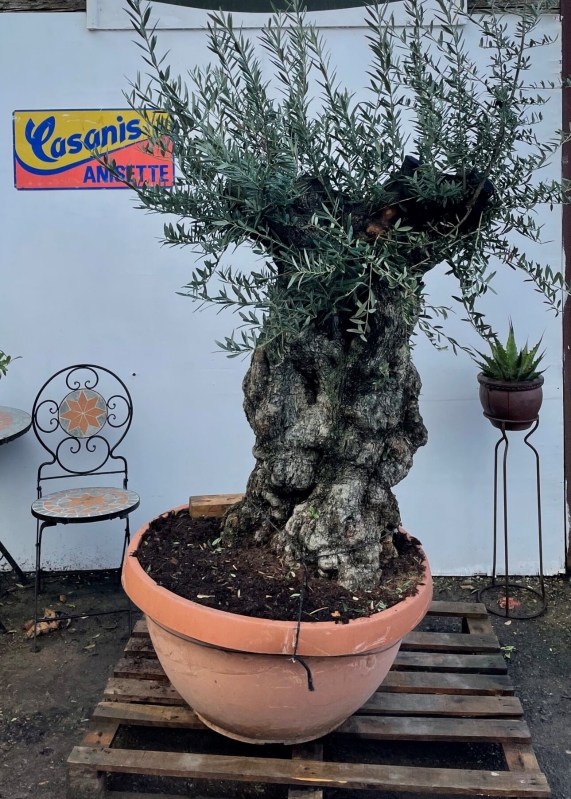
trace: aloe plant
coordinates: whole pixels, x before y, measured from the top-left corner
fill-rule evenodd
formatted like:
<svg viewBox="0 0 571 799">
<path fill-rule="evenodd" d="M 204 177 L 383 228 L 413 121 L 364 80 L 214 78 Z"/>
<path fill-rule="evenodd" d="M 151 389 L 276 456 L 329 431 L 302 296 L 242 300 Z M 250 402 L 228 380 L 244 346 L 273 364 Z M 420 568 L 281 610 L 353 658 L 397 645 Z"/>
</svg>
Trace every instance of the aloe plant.
<svg viewBox="0 0 571 799">
<path fill-rule="evenodd" d="M 534 380 L 543 373 L 537 369 L 544 356 L 544 352 L 538 354 L 542 339 L 530 350 L 526 342 L 522 349 L 518 349 L 512 323 L 510 322 L 508 339 L 504 348 L 500 340 L 490 341 L 491 357 L 477 351 L 483 361 L 476 361 L 485 377 L 500 380 L 519 382 Z"/>
</svg>

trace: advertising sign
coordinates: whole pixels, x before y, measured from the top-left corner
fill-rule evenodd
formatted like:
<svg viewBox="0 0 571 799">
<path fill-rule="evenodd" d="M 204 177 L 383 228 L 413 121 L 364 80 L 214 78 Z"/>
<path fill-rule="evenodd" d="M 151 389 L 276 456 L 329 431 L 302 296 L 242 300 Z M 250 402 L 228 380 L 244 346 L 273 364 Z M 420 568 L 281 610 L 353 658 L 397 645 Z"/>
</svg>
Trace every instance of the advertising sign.
<svg viewBox="0 0 571 799">
<path fill-rule="evenodd" d="M 285 8 L 289 6 L 288 0 L 154 0 L 147 28 L 202 30 L 208 23 L 210 12 L 219 10 L 232 13 L 235 28 L 257 29 L 267 23 L 275 8 Z M 308 19 L 320 28 L 366 28 L 366 10 L 367 0 L 305 0 L 304 5 L 307 11 Z M 127 30 L 132 33 L 132 25 L 128 14 L 129 8 L 126 0 L 87 0 L 87 28 L 93 30 Z M 410 23 L 404 0 L 389 0 L 387 17 L 393 16 L 397 25 L 406 25 Z M 436 0 L 422 0 L 425 23 L 433 22 L 438 25 L 439 6 Z M 455 5 L 465 5 L 465 0 L 455 0 Z M 458 24 L 464 24 L 461 18 Z"/>
<path fill-rule="evenodd" d="M 128 188 L 120 177 L 136 185 L 173 185 L 174 170 L 172 157 L 161 155 L 159 148 L 149 152 L 144 120 L 132 109 L 109 110 L 61 110 L 15 111 L 13 117 L 15 188 L 20 189 L 83 189 Z M 100 155 L 108 155 L 115 163 L 119 179 L 94 157 L 94 151 Z"/>
</svg>

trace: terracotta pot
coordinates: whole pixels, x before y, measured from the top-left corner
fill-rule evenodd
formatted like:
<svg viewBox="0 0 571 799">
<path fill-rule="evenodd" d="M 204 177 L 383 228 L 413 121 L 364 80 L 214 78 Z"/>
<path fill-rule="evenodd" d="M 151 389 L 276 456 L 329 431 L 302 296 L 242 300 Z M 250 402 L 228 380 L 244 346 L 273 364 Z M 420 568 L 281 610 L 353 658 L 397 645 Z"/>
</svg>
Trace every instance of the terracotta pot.
<svg viewBox="0 0 571 799">
<path fill-rule="evenodd" d="M 516 382 L 497 380 L 487 377 L 482 373 L 478 373 L 478 380 L 480 384 L 479 395 L 485 416 L 489 418 L 494 427 L 501 429 L 504 420 L 506 430 L 525 430 L 531 427 L 537 417 L 542 404 L 543 395 L 542 388 L 545 379 L 541 375 L 536 380 Z"/>
<path fill-rule="evenodd" d="M 415 627 L 425 615 L 432 598 L 432 581 L 429 566 L 425 560 L 426 577 L 417 594 L 382 612 L 344 624 L 329 622 L 301 622 L 298 653 L 311 670 L 315 691 L 309 692 L 306 672 L 300 663 L 292 660 L 297 623 L 243 616 L 207 607 L 183 598 L 157 585 L 142 568 L 135 554 L 148 524 L 134 535 L 123 566 L 122 583 L 129 597 L 146 615 L 151 639 L 162 666 L 174 687 L 209 727 L 229 737 L 252 743 L 299 743 L 317 738 L 335 729 L 370 698 L 387 674 L 397 654 L 403 636 Z"/>
</svg>

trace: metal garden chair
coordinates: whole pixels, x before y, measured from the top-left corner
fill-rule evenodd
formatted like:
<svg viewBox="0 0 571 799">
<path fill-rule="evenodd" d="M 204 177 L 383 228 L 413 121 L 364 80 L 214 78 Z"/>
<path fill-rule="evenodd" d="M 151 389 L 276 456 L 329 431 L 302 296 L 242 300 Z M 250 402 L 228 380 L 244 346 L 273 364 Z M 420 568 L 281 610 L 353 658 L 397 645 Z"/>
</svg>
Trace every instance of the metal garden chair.
<svg viewBox="0 0 571 799">
<path fill-rule="evenodd" d="M 38 596 L 41 590 L 41 553 L 43 532 L 48 528 L 61 524 L 83 524 L 119 518 L 125 520 L 125 527 L 122 560 L 130 539 L 129 514 L 139 506 L 139 496 L 128 488 L 128 468 L 126 458 L 115 453 L 130 428 L 133 412 L 131 396 L 125 384 L 116 375 L 106 368 L 90 364 L 78 364 L 58 371 L 41 388 L 33 404 L 32 419 L 34 433 L 51 457 L 39 466 L 37 478 L 38 497 L 30 509 L 37 522 L 35 588 L 34 635 L 33 651 L 37 651 L 37 624 L 51 619 L 38 618 Z M 43 495 L 43 483 L 52 480 L 93 477 L 102 475 L 123 475 L 122 487 L 94 486 L 75 487 Z M 58 621 L 128 611 L 131 630 L 131 610 L 129 602 L 128 607 L 120 611 L 103 611 L 59 616 Z"/>
</svg>

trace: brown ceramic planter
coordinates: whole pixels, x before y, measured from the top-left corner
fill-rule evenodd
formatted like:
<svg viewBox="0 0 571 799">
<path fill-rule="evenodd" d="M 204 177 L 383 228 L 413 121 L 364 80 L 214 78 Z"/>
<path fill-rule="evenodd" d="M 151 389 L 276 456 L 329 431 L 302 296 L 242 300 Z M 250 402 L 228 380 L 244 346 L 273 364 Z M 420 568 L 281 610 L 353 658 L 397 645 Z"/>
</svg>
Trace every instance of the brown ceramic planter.
<svg viewBox="0 0 571 799">
<path fill-rule="evenodd" d="M 315 690 L 309 692 L 306 673 L 302 665 L 291 660 L 297 623 L 242 616 L 207 607 L 183 598 L 158 585 L 141 567 L 135 554 L 147 524 L 134 535 L 123 566 L 122 583 L 129 597 L 146 615 L 150 636 L 161 664 L 174 687 L 209 727 L 230 737 L 252 743 L 299 743 L 317 738 L 335 729 L 370 698 L 387 674 L 398 652 L 402 638 L 419 623 L 426 613 L 432 598 L 432 580 L 427 560 L 426 577 L 417 594 L 382 612 L 344 624 L 329 622 L 302 622 L 297 651 L 311 669 Z"/>
<path fill-rule="evenodd" d="M 542 387 L 544 380 L 543 375 L 532 381 L 515 382 L 496 380 L 486 377 L 482 372 L 478 376 L 480 401 L 484 410 L 484 415 L 489 418 L 494 427 L 501 429 L 503 419 L 506 430 L 525 430 L 531 427 L 541 408 L 543 396 Z"/>
</svg>

